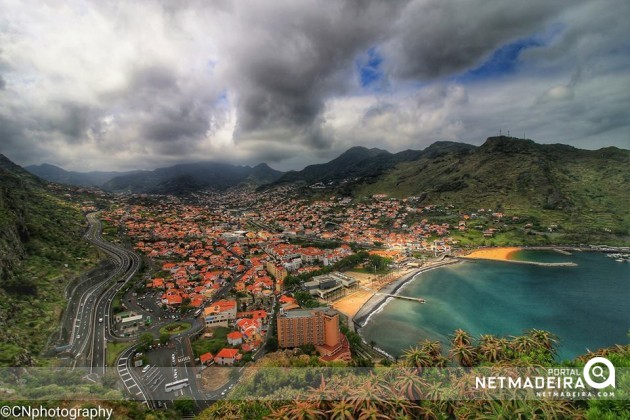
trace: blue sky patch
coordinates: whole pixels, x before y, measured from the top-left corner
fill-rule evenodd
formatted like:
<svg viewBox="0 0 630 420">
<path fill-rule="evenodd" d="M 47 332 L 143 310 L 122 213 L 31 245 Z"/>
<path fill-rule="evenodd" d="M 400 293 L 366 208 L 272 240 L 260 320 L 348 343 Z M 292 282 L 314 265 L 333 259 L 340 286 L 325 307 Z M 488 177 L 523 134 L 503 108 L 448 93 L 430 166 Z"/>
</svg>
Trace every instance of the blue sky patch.
<svg viewBox="0 0 630 420">
<path fill-rule="evenodd" d="M 384 80 L 384 75 L 381 66 L 383 59 L 375 47 L 372 47 L 367 50 L 367 55 L 359 59 L 356 64 L 358 70 L 361 87 L 366 88 L 372 88 L 379 87 Z"/>
<path fill-rule="evenodd" d="M 530 38 L 525 38 L 505 45 L 494 51 L 488 59 L 478 67 L 469 71 L 464 76 L 465 79 L 484 79 L 512 73 L 517 69 L 519 55 L 526 49 L 534 47 L 538 47 L 543 45 L 538 39 Z"/>
<path fill-rule="evenodd" d="M 517 69 L 519 63 L 518 59 L 522 51 L 530 48 L 542 46 L 546 44 L 537 37 L 530 37 L 517 40 L 511 43 L 502 46 L 493 52 L 487 60 L 477 67 L 464 73 L 456 78 L 457 81 L 462 82 L 494 78 L 514 73 Z"/>
</svg>

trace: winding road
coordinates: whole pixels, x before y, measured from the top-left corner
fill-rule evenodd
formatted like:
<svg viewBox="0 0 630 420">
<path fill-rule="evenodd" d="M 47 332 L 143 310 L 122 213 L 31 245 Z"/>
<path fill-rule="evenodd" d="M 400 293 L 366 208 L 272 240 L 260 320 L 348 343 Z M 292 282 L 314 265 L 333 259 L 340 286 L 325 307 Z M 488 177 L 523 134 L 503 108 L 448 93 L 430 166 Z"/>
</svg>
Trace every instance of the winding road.
<svg viewBox="0 0 630 420">
<path fill-rule="evenodd" d="M 125 389 L 132 398 L 140 401 L 152 408 L 156 407 L 156 401 L 170 399 L 168 394 L 155 387 L 148 386 L 132 365 L 132 357 L 138 346 L 137 337 L 127 337 L 116 334 L 114 326 L 112 303 L 117 293 L 132 280 L 141 267 L 141 259 L 137 254 L 121 246 L 105 241 L 101 235 L 102 226 L 97 213 L 91 213 L 86 216 L 89 224 L 85 239 L 105 254 L 110 262 L 111 271 L 92 276 L 68 289 L 67 316 L 71 317 L 71 330 L 64 345 L 58 347 L 62 355 L 70 356 L 72 368 L 83 368 L 89 371 L 88 379 L 94 380 L 105 375 L 107 368 L 107 341 L 128 342 L 134 343 L 119 355 L 115 363 L 115 369 Z M 194 359 L 189 337 L 198 333 L 206 326 L 198 319 L 185 319 L 192 323 L 192 328 L 184 333 L 173 336 L 176 354 L 187 361 L 178 364 L 183 374 L 181 378 L 188 377 L 191 385 L 182 391 L 182 395 L 186 394 L 194 400 L 198 410 L 208 406 L 207 396 L 198 390 L 196 380 L 197 369 L 194 365 Z M 169 322 L 169 320 L 152 324 L 150 331 L 156 334 L 161 326 Z M 139 308 L 133 308 L 145 316 L 152 315 Z M 226 294 L 229 287 L 221 291 Z"/>
<path fill-rule="evenodd" d="M 107 255 L 108 259 L 113 263 L 114 268 L 107 276 L 103 276 L 95 281 L 86 282 L 73 288 L 69 297 L 68 310 L 74 309 L 68 343 L 64 351 L 71 354 L 74 358 L 73 367 L 89 367 L 91 373 L 104 375 L 106 367 L 106 356 L 107 340 L 124 339 L 113 332 L 111 314 L 111 306 L 116 293 L 130 281 L 138 271 L 141 265 L 140 257 L 134 253 L 122 247 L 106 242 L 101 235 L 102 225 L 96 213 L 89 213 L 87 217 L 89 227 L 85 235 L 85 239 Z"/>
</svg>

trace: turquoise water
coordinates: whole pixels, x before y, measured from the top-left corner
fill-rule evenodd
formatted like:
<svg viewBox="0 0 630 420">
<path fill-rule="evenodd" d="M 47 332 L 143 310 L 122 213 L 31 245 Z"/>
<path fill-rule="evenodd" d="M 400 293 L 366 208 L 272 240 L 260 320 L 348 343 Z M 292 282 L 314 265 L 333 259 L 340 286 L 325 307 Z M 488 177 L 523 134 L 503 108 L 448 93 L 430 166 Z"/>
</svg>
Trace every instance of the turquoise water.
<svg viewBox="0 0 630 420">
<path fill-rule="evenodd" d="M 490 261 L 467 262 L 436 269 L 422 273 L 398 291 L 400 295 L 426 298 L 426 304 L 392 298 L 379 312 L 374 313 L 360 332 L 367 342 L 374 341 L 378 347 L 395 356 L 399 355 L 408 347 L 428 338 L 447 343 L 449 335 L 457 328 L 461 328 L 476 336 L 488 333 L 502 336 L 517 335 L 530 328 L 547 330 L 559 337 L 558 360 L 565 360 L 585 353 L 587 348 L 593 350 L 615 344 L 627 344 L 630 327 L 630 262 L 621 263 L 600 253 L 579 252 L 566 256 L 553 251 L 520 251 L 515 259 L 545 262 L 576 262 L 578 267 L 546 267 Z"/>
</svg>

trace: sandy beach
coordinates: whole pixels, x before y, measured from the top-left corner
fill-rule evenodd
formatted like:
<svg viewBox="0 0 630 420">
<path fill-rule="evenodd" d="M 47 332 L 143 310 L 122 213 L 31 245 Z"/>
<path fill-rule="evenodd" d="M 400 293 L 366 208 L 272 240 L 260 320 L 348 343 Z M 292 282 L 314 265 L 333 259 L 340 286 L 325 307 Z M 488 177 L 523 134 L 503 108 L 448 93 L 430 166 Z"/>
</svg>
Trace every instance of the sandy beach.
<svg viewBox="0 0 630 420">
<path fill-rule="evenodd" d="M 361 289 L 335 302 L 332 307 L 350 318 L 353 318 L 362 306 L 373 296 L 375 292 L 370 290 L 365 290 Z"/>
<path fill-rule="evenodd" d="M 476 250 L 467 255 L 461 257 L 461 258 L 474 259 L 497 260 L 504 261 L 511 260 L 511 256 L 518 251 L 519 251 L 523 248 L 517 247 L 500 247 L 498 248 L 488 248 Z"/>
<path fill-rule="evenodd" d="M 444 261 L 434 261 L 425 263 L 424 267 L 404 270 L 401 271 L 394 276 L 385 281 L 376 282 L 372 285 L 370 285 L 369 275 L 364 275 L 360 273 L 346 272 L 345 274 L 353 276 L 358 279 L 361 285 L 361 289 L 335 302 L 332 306 L 360 325 L 375 310 L 388 298 L 380 293 L 387 294 L 395 294 L 397 290 L 419 273 L 441 266 L 459 262 L 456 260 L 446 260 Z M 380 295 L 375 295 L 378 291 Z"/>
<path fill-rule="evenodd" d="M 369 274 L 351 271 L 344 273 L 358 280 L 360 289 L 336 301 L 332 307 L 352 319 L 364 304 L 371 299 L 378 290 L 384 286 L 401 278 L 409 274 L 410 270 L 401 270 L 392 277 L 386 280 L 380 279 L 373 281 L 374 276 Z"/>
</svg>

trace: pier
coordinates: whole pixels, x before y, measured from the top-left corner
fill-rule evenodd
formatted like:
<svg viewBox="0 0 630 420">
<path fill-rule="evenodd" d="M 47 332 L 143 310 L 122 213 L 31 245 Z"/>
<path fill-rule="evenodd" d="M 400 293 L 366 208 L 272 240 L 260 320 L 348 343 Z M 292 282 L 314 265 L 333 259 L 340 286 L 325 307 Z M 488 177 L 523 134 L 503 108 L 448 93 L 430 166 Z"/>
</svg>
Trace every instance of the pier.
<svg viewBox="0 0 630 420">
<path fill-rule="evenodd" d="M 554 251 L 560 254 L 568 256 L 571 256 L 572 254 L 566 250 L 558 248 L 553 248 Z"/>
<path fill-rule="evenodd" d="M 573 267 L 577 266 L 577 264 L 573 262 L 566 262 L 550 263 L 542 262 L 528 261 L 510 260 L 506 260 L 506 262 L 518 264 L 524 264 L 541 266 L 548 267 Z"/>
<path fill-rule="evenodd" d="M 461 256 L 456 258 L 460 260 L 475 261 L 481 261 L 479 260 L 488 261 L 493 261 L 505 263 L 516 264 L 523 264 L 540 266 L 547 267 L 574 267 L 578 265 L 573 262 L 563 262 L 553 263 L 532 261 L 510 260 L 504 260 L 488 258 L 469 258 L 466 256 Z"/>
<path fill-rule="evenodd" d="M 376 295 L 384 296 L 401 299 L 406 300 L 413 301 L 424 304 L 426 301 L 425 299 L 399 295 L 395 295 L 386 293 L 376 293 Z"/>
</svg>

